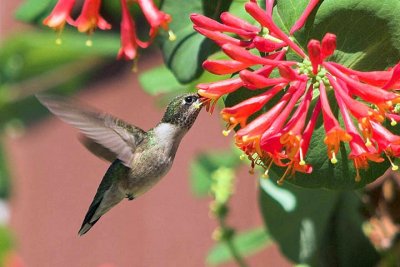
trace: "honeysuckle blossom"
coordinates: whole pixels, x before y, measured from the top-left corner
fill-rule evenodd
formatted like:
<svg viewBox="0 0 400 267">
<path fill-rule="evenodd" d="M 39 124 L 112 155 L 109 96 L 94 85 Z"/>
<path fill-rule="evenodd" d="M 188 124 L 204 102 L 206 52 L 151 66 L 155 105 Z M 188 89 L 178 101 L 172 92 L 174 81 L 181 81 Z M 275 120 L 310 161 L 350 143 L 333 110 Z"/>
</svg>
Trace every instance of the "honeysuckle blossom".
<svg viewBox="0 0 400 267">
<path fill-rule="evenodd" d="M 283 176 L 277 182 L 282 183 L 285 178 L 298 172 L 311 173 L 313 168 L 307 161 L 307 154 L 318 119 L 322 118 L 325 134 L 326 156 L 332 164 L 336 164 L 341 143 L 348 143 L 349 153 L 348 157 L 353 161 L 356 172 L 355 181 L 361 181 L 360 169 L 367 169 L 370 162 L 381 162 L 388 159 L 395 171 L 398 167 L 392 161 L 393 157 L 400 157 L 400 137 L 385 127 L 385 121 L 389 121 L 393 127 L 400 119 L 399 109 L 400 97 L 400 63 L 388 70 L 365 72 L 354 70 L 329 60 L 336 48 L 336 34 L 328 33 L 320 40 L 309 40 L 306 52 L 294 40 L 277 26 L 272 19 L 273 0 L 266 0 L 266 11 L 259 7 L 256 1 L 250 1 L 245 4 L 245 9 L 261 26 L 255 26 L 227 12 L 221 14 L 219 22 L 198 14 L 192 14 L 191 19 L 196 31 L 214 41 L 230 59 L 226 60 L 206 60 L 203 64 L 204 69 L 218 75 L 239 74 L 226 80 L 198 85 L 198 93 L 205 98 L 211 112 L 220 96 L 234 92 L 242 87 L 252 90 L 259 90 L 260 94 L 245 100 L 234 106 L 225 108 L 220 112 L 228 127 L 223 132 L 226 136 L 236 127 L 235 140 L 236 144 L 245 154 L 251 162 L 252 169 L 257 165 L 263 166 L 266 177 L 271 166 L 275 165 L 286 169 Z M 302 28 L 307 18 L 319 1 L 311 0 L 305 11 L 290 30 L 290 35 Z M 301 62 L 287 61 L 285 56 L 289 48 L 302 58 Z M 277 70 L 278 76 L 270 77 L 273 70 Z"/>
<path fill-rule="evenodd" d="M 160 27 L 169 32 L 169 40 L 175 40 L 175 36 L 168 26 L 172 19 L 171 16 L 159 10 L 152 0 L 140 0 L 134 1 L 124 0 L 120 0 L 122 17 L 121 22 L 121 47 L 117 56 L 118 59 L 133 60 L 137 55 L 137 47 L 147 48 L 151 43 L 157 34 Z M 50 15 L 44 19 L 43 24 L 52 28 L 57 31 L 58 35 L 55 43 L 61 44 L 60 34 L 66 23 L 76 27 L 79 32 L 83 32 L 91 35 L 97 28 L 101 30 L 107 30 L 111 29 L 111 25 L 100 15 L 101 0 L 84 0 L 80 15 L 74 20 L 71 16 L 71 12 L 75 4 L 75 0 L 59 0 Z M 145 42 L 140 41 L 137 37 L 135 23 L 127 6 L 131 2 L 137 2 L 141 9 L 145 17 L 150 25 L 149 40 Z M 86 43 L 89 47 L 93 44 L 90 38 Z"/>
</svg>

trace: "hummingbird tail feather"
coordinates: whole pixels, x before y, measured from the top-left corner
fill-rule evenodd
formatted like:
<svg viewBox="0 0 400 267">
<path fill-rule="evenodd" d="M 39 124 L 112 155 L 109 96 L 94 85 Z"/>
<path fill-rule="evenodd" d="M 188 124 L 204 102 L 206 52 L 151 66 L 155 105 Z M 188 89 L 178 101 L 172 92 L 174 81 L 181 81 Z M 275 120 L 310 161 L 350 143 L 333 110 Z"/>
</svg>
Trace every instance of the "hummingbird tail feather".
<svg viewBox="0 0 400 267">
<path fill-rule="evenodd" d="M 88 232 L 92 227 L 98 220 L 95 221 L 90 223 L 86 223 L 82 225 L 81 229 L 79 230 L 78 234 L 81 236 Z"/>
<path fill-rule="evenodd" d="M 100 205 L 102 199 L 97 199 L 97 202 L 93 201 L 93 203 L 91 204 L 87 213 L 85 216 L 84 220 L 80 229 L 78 233 L 81 236 L 90 230 L 93 225 L 100 219 L 100 217 L 93 221 L 91 221 L 97 210 Z"/>
</svg>

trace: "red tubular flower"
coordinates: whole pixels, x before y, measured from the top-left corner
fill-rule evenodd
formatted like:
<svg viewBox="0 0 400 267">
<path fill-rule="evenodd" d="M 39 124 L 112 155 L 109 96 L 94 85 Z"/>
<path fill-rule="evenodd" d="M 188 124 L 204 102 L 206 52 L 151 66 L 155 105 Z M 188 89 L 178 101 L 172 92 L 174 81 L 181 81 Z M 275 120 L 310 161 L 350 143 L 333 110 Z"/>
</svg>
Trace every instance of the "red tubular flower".
<svg viewBox="0 0 400 267">
<path fill-rule="evenodd" d="M 72 9 L 75 3 L 75 0 L 59 0 L 49 16 L 47 17 L 43 20 L 43 24 L 47 26 L 52 28 L 57 31 L 61 31 L 64 27 L 66 22 L 73 25 L 73 21 L 70 15 Z"/>
<path fill-rule="evenodd" d="M 349 89 L 353 90 L 353 93 L 360 97 L 366 101 L 371 102 L 375 104 L 379 104 L 383 103 L 387 101 L 391 101 L 395 103 L 399 102 L 400 100 L 399 96 L 393 92 L 389 92 L 378 87 L 359 82 L 345 75 L 330 63 L 324 63 L 324 67 L 333 75 L 339 78 L 348 85 Z"/>
<path fill-rule="evenodd" d="M 227 135 L 236 125 L 240 124 L 241 128 L 245 127 L 248 117 L 258 111 L 273 97 L 284 88 L 284 84 L 279 84 L 270 89 L 266 92 L 262 94 L 244 101 L 232 107 L 224 108 L 221 112 L 222 117 L 227 123 L 227 130 L 223 133 Z"/>
<path fill-rule="evenodd" d="M 234 73 L 251 66 L 254 64 L 250 63 L 244 63 L 239 61 L 233 60 L 205 60 L 202 65 L 204 69 L 205 69 L 211 73 L 218 75 L 230 74 Z"/>
<path fill-rule="evenodd" d="M 276 85 L 279 84 L 286 84 L 287 80 L 284 78 L 266 78 L 262 75 L 246 70 L 242 70 L 239 74 L 240 77 L 244 84 L 244 85 L 249 86 L 253 88 L 263 88 Z"/>
<path fill-rule="evenodd" d="M 103 30 L 111 29 L 111 25 L 104 20 L 99 14 L 101 2 L 101 0 L 85 0 L 81 13 L 77 19 L 74 24 L 77 28 L 79 32 L 85 32 L 90 35 L 97 27 Z"/>
<path fill-rule="evenodd" d="M 246 31 L 251 32 L 257 33 L 260 31 L 259 27 L 253 25 L 235 16 L 234 16 L 228 12 L 223 12 L 220 16 L 222 22 L 226 25 L 233 27 L 242 29 Z"/>
<path fill-rule="evenodd" d="M 196 26 L 192 27 L 198 32 L 201 34 L 214 41 L 219 45 L 221 46 L 224 44 L 228 43 L 239 46 L 245 46 L 245 47 L 249 46 L 249 42 L 239 40 L 217 31 L 207 30 L 207 29 Z"/>
<path fill-rule="evenodd" d="M 397 87 L 398 89 L 400 86 L 400 63 L 399 63 L 391 70 L 392 74 L 391 78 L 387 81 L 387 83 L 381 88 L 386 90 L 392 88 L 392 87 L 395 88 Z"/>
<path fill-rule="evenodd" d="M 160 27 L 162 28 L 166 31 L 168 31 L 170 40 L 175 40 L 175 35 L 170 31 L 169 30 L 169 24 L 172 20 L 170 15 L 163 12 L 158 9 L 152 0 L 137 0 L 141 8 L 143 13 L 150 25 L 150 30 L 149 35 L 151 40 L 156 36 Z"/>
<path fill-rule="evenodd" d="M 297 172 L 310 173 L 313 167 L 306 163 L 307 154 L 317 121 L 322 114 L 328 158 L 335 164 L 341 142 L 350 142 L 345 150 L 349 149 L 348 157 L 353 161 L 356 172 L 356 181 L 361 180 L 360 169 L 368 168 L 369 162 L 382 162 L 384 153 L 392 165 L 392 169 L 397 169 L 390 157 L 400 157 L 400 136 L 393 134 L 382 125 L 387 118 L 394 126 L 400 119 L 400 109 L 396 104 L 400 103 L 400 63 L 388 70 L 366 72 L 356 71 L 336 63 L 328 61 L 336 48 L 336 35 L 328 32 L 321 41 L 309 40 L 307 47 L 308 55 L 272 21 L 273 0 L 266 0 L 266 10 L 261 9 L 255 0 L 250 0 L 245 6 L 246 11 L 268 30 L 263 31 L 228 13 L 221 14 L 221 23 L 200 15 L 191 15 L 197 31 L 215 41 L 232 60 L 205 61 L 204 68 L 211 72 L 219 74 L 227 74 L 239 72 L 239 77 L 207 84 L 200 84 L 198 93 L 213 103 L 221 96 L 235 91 L 241 87 L 250 90 L 266 90 L 263 94 L 249 98 L 232 107 L 223 109 L 221 114 L 227 125 L 226 134 L 236 127 L 239 128 L 235 136 L 236 145 L 250 158 L 252 168 L 257 164 L 266 169 L 266 176 L 272 164 L 287 169 L 278 181 L 280 183 L 289 175 L 293 175 Z M 292 34 L 304 25 L 306 19 L 319 1 L 311 0 L 307 9 L 291 29 Z M 285 61 L 285 54 L 290 48 L 302 58 L 303 62 Z M 267 102 L 277 103 L 264 113 L 257 116 Z M 345 127 L 341 128 L 338 119 L 341 113 Z M 278 96 L 278 92 L 287 90 L 283 97 Z M 331 112 L 339 107 L 338 114 Z M 270 77 L 273 70 L 277 70 L 274 76 Z M 248 122 L 249 117 L 255 117 L 253 121 Z M 238 35 L 227 36 L 226 32 Z M 328 101 L 328 94 L 333 98 Z M 315 109 L 309 110 L 313 104 Z M 358 129 L 354 123 L 358 121 Z"/>
<path fill-rule="evenodd" d="M 209 30 L 215 31 L 228 32 L 234 33 L 245 38 L 253 38 L 258 32 L 259 31 L 256 32 L 244 30 L 240 28 L 230 26 L 222 24 L 214 20 L 202 15 L 198 14 L 191 14 L 190 18 L 194 24 L 195 25 L 202 28 Z"/>
<path fill-rule="evenodd" d="M 320 1 L 318 0 L 310 0 L 310 1 L 306 8 L 300 17 L 295 23 L 292 27 L 290 31 L 290 35 L 294 35 L 292 34 L 297 31 L 304 26 L 305 23 L 310 14 L 318 3 Z"/>
<path fill-rule="evenodd" d="M 282 30 L 278 28 L 274 22 L 272 21 L 272 17 L 259 7 L 257 3 L 253 2 L 249 2 L 245 4 L 245 8 L 248 13 L 252 16 L 262 25 L 278 36 L 283 41 L 289 45 L 294 51 L 302 57 L 304 58 L 306 56 L 303 50 L 288 37 Z"/>
<path fill-rule="evenodd" d="M 254 46 L 261 52 L 265 52 L 267 53 L 275 51 L 288 45 L 284 42 L 278 42 L 263 38 L 264 37 L 257 36 L 255 37 L 254 37 L 252 43 L 253 41 Z"/>
<path fill-rule="evenodd" d="M 324 59 L 327 57 L 331 56 L 334 52 L 336 48 L 336 35 L 329 33 L 327 33 L 322 40 L 321 50 L 322 54 L 322 58 Z"/>
<path fill-rule="evenodd" d="M 252 63 L 252 65 L 260 64 L 267 65 L 271 65 L 276 66 L 280 64 L 288 65 L 292 65 L 296 63 L 297 62 L 289 61 L 283 61 L 273 60 L 266 58 L 261 57 L 254 55 L 249 52 L 244 48 L 230 44 L 224 44 L 222 47 L 223 52 L 232 58 L 232 59 L 246 63 Z"/>
<path fill-rule="evenodd" d="M 120 0 L 122 12 L 121 29 L 121 47 L 119 50 L 117 58 L 120 59 L 131 60 L 135 58 L 137 53 L 137 47 L 138 45 L 144 48 L 147 46 L 139 40 L 136 35 L 136 30 L 135 23 L 131 16 L 131 15 L 127 6 L 126 0 Z"/>
<path fill-rule="evenodd" d="M 341 141 L 346 142 L 351 141 L 351 135 L 350 135 L 340 127 L 339 123 L 332 112 L 328 100 L 324 84 L 320 84 L 320 97 L 323 117 L 324 127 L 326 132 L 326 136 L 324 141 L 327 146 L 327 150 L 328 156 L 334 165 L 337 161 L 336 156 L 338 152 L 340 143 Z"/>
<path fill-rule="evenodd" d="M 312 66 L 314 75 L 318 73 L 318 68 L 322 63 L 323 58 L 321 48 L 320 42 L 316 40 L 311 40 L 308 44 L 307 49 L 308 47 L 309 56 Z"/>
</svg>

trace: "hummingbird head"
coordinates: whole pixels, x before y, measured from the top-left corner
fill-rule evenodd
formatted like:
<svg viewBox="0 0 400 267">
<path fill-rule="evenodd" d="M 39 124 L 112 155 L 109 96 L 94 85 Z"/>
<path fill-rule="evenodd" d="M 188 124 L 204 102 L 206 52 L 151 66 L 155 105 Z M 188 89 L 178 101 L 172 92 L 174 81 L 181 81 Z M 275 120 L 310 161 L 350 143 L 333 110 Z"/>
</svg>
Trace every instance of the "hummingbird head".
<svg viewBox="0 0 400 267">
<path fill-rule="evenodd" d="M 197 117 L 200 111 L 202 106 L 202 102 L 200 96 L 196 93 L 190 93 L 175 97 L 169 104 L 164 115 L 161 122 L 164 123 L 169 123 L 183 128 L 190 129 Z"/>
</svg>

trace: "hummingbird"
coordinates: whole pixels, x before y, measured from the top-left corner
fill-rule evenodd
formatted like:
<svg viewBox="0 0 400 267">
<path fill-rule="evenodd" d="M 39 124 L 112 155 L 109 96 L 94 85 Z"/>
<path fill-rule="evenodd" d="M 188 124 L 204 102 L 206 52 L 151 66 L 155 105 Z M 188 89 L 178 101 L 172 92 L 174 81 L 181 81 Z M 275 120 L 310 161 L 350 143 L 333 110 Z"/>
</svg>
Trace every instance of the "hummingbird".
<svg viewBox="0 0 400 267">
<path fill-rule="evenodd" d="M 133 200 L 149 190 L 170 170 L 181 140 L 194 123 L 201 109 L 203 102 L 199 95 L 195 93 L 191 93 L 175 97 L 169 104 L 160 122 L 153 128 L 147 131 L 141 129 L 109 114 L 97 111 L 91 108 L 84 107 L 69 99 L 57 96 L 43 95 L 36 96 L 40 102 L 63 121 L 70 124 L 80 130 L 84 137 L 83 142 L 86 147 L 98 156 L 105 158 L 112 162 L 105 174 L 90 205 L 78 234 L 81 236 L 88 232 L 101 217 L 113 207 L 124 199 Z"/>
</svg>

